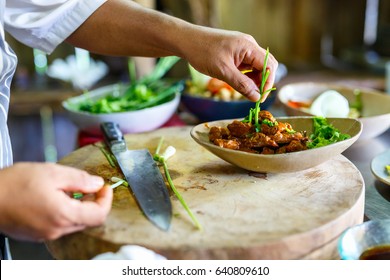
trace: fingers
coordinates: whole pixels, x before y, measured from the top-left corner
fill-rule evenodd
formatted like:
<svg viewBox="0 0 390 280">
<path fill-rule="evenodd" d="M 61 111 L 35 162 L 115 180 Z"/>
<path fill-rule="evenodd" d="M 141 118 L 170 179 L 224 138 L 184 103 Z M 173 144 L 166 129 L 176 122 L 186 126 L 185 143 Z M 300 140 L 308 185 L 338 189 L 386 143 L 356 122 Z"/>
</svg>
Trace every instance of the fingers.
<svg viewBox="0 0 390 280">
<path fill-rule="evenodd" d="M 47 222 L 46 229 L 36 235 L 35 239 L 42 239 L 51 240 L 56 239 L 64 235 L 83 230 L 89 227 L 99 226 L 103 224 L 111 208 L 113 196 L 113 192 L 109 185 L 104 185 L 96 194 L 94 200 L 90 200 L 82 201 L 73 199 L 67 196 L 62 196 L 61 201 L 57 199 L 57 202 L 61 202 L 61 206 L 56 209 L 58 212 L 54 217 L 52 223 Z"/>
<path fill-rule="evenodd" d="M 109 186 L 103 186 L 103 179 L 97 176 L 93 176 L 84 171 L 56 164 L 38 163 L 18 163 L 12 167 L 2 170 L 0 185 L 4 190 L 0 196 L 0 207 L 3 214 L 0 222 L 0 226 L 3 231 L 13 237 L 28 240 L 55 239 L 63 235 L 82 230 L 88 227 L 101 225 L 106 218 L 111 208 L 113 195 L 112 190 Z M 92 201 L 79 201 L 68 196 L 66 192 L 73 192 L 94 193 Z M 1 199 L 5 197 L 13 197 L 12 201 Z"/>
<path fill-rule="evenodd" d="M 254 40 L 250 41 L 251 45 L 247 46 L 245 53 L 242 55 L 237 68 L 245 73 L 245 76 L 241 73 L 239 74 L 233 69 L 230 70 L 234 77 L 230 78 L 232 86 L 250 100 L 257 101 L 260 97 L 260 89 L 262 74 L 265 71 L 264 66 L 269 71 L 269 75 L 264 85 L 263 92 L 266 92 L 272 88 L 274 84 L 278 63 L 272 54 L 268 53 L 267 62 L 265 66 L 265 59 L 267 54 L 266 50 L 260 48 Z M 260 102 L 264 102 L 269 94 L 270 93 L 262 94 Z M 253 82 L 248 82 L 248 78 Z M 252 70 L 248 72 L 244 70 Z M 253 88 L 255 84 L 257 88 Z"/>
<path fill-rule="evenodd" d="M 85 171 L 69 167 L 58 165 L 54 165 L 50 168 L 52 168 L 52 175 L 58 183 L 58 188 L 60 188 L 66 192 L 72 192 L 93 193 L 97 191 L 103 187 L 104 181 L 101 177 L 89 174 Z"/>
<path fill-rule="evenodd" d="M 94 194 L 90 199 L 83 201 L 74 199 L 67 196 L 61 198 L 67 200 L 62 202 L 67 205 L 64 215 L 64 219 L 68 222 L 64 222 L 64 226 L 61 233 L 64 234 L 80 230 L 92 226 L 98 226 L 102 224 L 107 216 L 111 208 L 113 196 L 113 191 L 109 185 L 104 185 L 104 181 L 100 176 L 91 175 L 84 171 L 69 167 L 63 166 L 56 166 L 56 181 L 61 182 L 58 188 L 65 192 L 80 192 L 86 194 Z"/>
<path fill-rule="evenodd" d="M 278 68 L 278 63 L 277 61 L 271 53 L 270 54 L 269 52 L 267 61 L 266 68 L 269 71 L 269 75 L 264 85 L 263 91 L 268 93 L 266 93 L 262 94 L 260 102 L 264 102 L 268 96 L 270 92 L 268 92 L 271 89 L 272 89 L 275 81 L 277 66 Z M 258 79 L 260 79 L 260 85 L 262 77 L 262 73 L 265 72 L 264 65 L 266 53 L 266 51 L 262 49 L 263 56 L 259 56 L 262 58 L 260 60 L 258 56 L 257 57 L 252 59 L 253 62 L 252 67 L 258 70 Z M 253 75 L 251 78 L 254 79 Z"/>
<path fill-rule="evenodd" d="M 85 201 L 72 200 L 72 207 L 68 209 L 70 214 L 73 218 L 77 224 L 81 225 L 90 226 L 97 226 L 103 223 L 111 208 L 113 196 L 113 191 L 109 185 L 106 185 L 97 192 L 93 201 L 89 200 Z"/>
<path fill-rule="evenodd" d="M 246 75 L 244 74 L 236 68 L 234 68 L 229 71 L 226 72 L 225 81 L 249 100 L 256 102 L 260 97 L 260 93 L 258 85 L 256 85 L 255 81 Z"/>
</svg>

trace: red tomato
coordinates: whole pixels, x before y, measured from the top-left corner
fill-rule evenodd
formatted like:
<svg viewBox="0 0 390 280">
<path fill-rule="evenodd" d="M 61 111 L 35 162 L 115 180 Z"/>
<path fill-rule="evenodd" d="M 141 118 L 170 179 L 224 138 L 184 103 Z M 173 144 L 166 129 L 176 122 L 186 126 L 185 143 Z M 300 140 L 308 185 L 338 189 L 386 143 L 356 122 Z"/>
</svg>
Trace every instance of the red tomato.
<svg viewBox="0 0 390 280">
<path fill-rule="evenodd" d="M 288 104 L 288 106 L 295 108 L 309 108 L 311 104 L 308 102 L 295 101 L 289 100 L 287 104 Z"/>
<path fill-rule="evenodd" d="M 221 90 L 219 89 L 225 88 L 231 91 L 233 90 L 233 88 L 225 82 L 216 78 L 211 78 L 208 83 L 207 86 L 207 90 L 214 94 L 218 93 Z"/>
</svg>

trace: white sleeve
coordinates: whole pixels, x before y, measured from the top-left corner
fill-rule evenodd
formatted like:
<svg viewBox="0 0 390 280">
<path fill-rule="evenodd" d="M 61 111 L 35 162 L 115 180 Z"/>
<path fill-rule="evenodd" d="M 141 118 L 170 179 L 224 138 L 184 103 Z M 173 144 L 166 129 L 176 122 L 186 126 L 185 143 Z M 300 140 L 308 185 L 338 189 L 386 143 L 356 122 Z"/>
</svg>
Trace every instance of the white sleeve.
<svg viewBox="0 0 390 280">
<path fill-rule="evenodd" d="M 96 9 L 106 2 L 106 0 L 54 0 L 50 1 L 44 0 L 7 0 L 4 16 L 4 20 L 5 30 L 11 34 L 14 38 L 31 47 L 50 53 L 79 27 Z"/>
</svg>

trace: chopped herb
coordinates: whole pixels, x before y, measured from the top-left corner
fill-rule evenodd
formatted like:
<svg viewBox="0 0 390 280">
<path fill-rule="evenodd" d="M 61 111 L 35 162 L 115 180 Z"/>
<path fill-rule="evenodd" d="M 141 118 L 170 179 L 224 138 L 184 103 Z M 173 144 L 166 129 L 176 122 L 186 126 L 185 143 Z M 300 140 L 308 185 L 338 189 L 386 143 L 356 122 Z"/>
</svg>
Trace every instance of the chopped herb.
<svg viewBox="0 0 390 280">
<path fill-rule="evenodd" d="M 122 183 L 118 185 L 121 185 L 122 184 L 127 187 L 129 186 L 128 182 L 125 180 L 124 179 L 113 176 L 110 180 L 114 183 L 115 183 L 121 182 Z"/>
<path fill-rule="evenodd" d="M 285 129 L 288 133 L 292 134 L 296 133 L 296 131 L 292 129 L 289 129 L 287 126 Z"/>
<path fill-rule="evenodd" d="M 278 122 L 277 121 L 273 122 L 267 119 L 264 119 L 262 122 L 262 123 L 267 125 L 271 127 L 277 126 L 278 124 Z"/>
<path fill-rule="evenodd" d="M 124 180 L 120 180 L 110 186 L 113 190 L 114 189 L 119 186 L 122 185 L 128 186 L 128 183 Z"/>
<path fill-rule="evenodd" d="M 340 133 L 340 131 L 331 124 L 328 123 L 326 118 L 317 116 L 313 118 L 314 132 L 309 136 L 310 140 L 307 143 L 308 148 L 316 148 L 324 146 L 344 140 L 350 138 L 350 135 L 346 134 Z"/>
<path fill-rule="evenodd" d="M 73 192 L 73 198 L 76 199 L 81 199 L 83 196 L 83 194 L 79 192 L 75 192 L 74 194 Z"/>
</svg>

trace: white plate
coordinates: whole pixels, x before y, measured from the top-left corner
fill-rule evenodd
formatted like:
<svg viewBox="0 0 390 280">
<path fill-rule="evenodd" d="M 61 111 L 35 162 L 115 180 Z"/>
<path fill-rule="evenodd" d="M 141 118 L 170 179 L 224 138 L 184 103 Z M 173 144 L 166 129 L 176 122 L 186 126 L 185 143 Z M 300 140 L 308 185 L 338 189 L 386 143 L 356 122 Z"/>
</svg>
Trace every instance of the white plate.
<svg viewBox="0 0 390 280">
<path fill-rule="evenodd" d="M 390 165 L 390 150 L 385 151 L 385 152 L 378 155 L 371 161 L 371 170 L 374 176 L 379 180 L 384 183 L 388 185 L 390 185 L 390 175 L 386 172 L 385 167 L 386 165 Z"/>
</svg>

